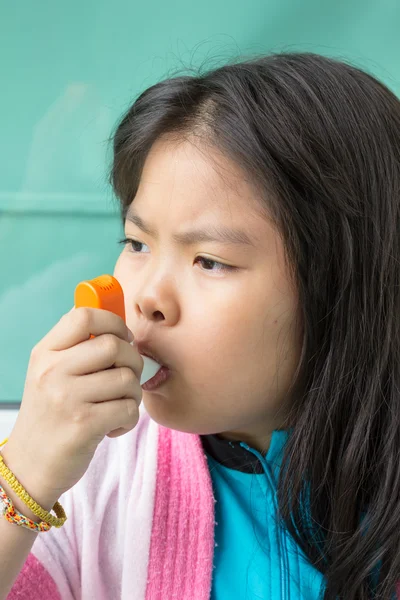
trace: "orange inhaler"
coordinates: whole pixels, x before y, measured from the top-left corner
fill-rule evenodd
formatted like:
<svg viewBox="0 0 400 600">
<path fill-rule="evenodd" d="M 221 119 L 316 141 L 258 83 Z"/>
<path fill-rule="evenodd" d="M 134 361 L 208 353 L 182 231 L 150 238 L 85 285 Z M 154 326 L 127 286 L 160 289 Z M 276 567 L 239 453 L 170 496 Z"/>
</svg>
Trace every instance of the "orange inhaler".
<svg viewBox="0 0 400 600">
<path fill-rule="evenodd" d="M 117 279 L 110 275 L 105 274 L 91 280 L 86 280 L 79 283 L 75 290 L 74 299 L 76 308 L 81 307 L 90 307 L 104 309 L 114 313 L 121 317 L 125 323 L 126 319 L 125 314 L 124 297 L 122 288 Z"/>
<path fill-rule="evenodd" d="M 75 288 L 74 299 L 75 308 L 86 307 L 98 308 L 112 312 L 120 316 L 126 323 L 125 313 L 124 294 L 121 286 L 116 278 L 107 274 L 105 274 L 91 280 L 85 280 L 79 283 Z M 144 366 L 140 381 L 141 385 L 153 377 L 161 367 L 156 361 L 142 355 Z M 96 337 L 91 334 L 90 338 Z"/>
</svg>

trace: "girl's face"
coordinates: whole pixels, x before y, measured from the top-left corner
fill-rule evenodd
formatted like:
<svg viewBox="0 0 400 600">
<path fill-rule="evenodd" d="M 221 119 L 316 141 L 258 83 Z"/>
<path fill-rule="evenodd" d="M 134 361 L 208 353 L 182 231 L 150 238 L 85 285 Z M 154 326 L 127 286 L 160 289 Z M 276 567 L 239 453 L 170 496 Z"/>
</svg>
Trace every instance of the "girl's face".
<svg viewBox="0 0 400 600">
<path fill-rule="evenodd" d="M 114 274 L 124 289 L 127 324 L 138 341 L 146 342 L 150 351 L 170 366 L 170 377 L 156 391 L 143 391 L 143 401 L 149 415 L 159 424 L 182 431 L 202 434 L 219 433 L 227 438 L 244 440 L 256 447 L 264 447 L 273 429 L 282 427 L 287 410 L 286 396 L 300 356 L 300 323 L 296 323 L 298 300 L 285 267 L 283 244 L 277 232 L 261 213 L 254 188 L 247 182 L 240 168 L 212 149 L 202 150 L 186 140 L 176 143 L 166 138 L 157 141 L 147 157 L 137 194 L 130 208 L 152 232 L 145 231 L 127 217 L 124 236 L 135 241 L 125 246 L 116 264 Z M 184 243 L 173 237 L 195 231 L 204 233 Z M 231 240 L 219 240 L 221 231 L 233 231 Z"/>
</svg>

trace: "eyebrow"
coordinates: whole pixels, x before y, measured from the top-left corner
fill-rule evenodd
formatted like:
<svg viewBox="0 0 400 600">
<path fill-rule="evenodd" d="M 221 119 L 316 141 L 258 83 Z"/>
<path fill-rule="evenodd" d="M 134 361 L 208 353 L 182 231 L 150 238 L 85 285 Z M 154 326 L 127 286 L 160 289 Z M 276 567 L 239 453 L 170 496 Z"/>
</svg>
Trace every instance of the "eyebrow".
<svg viewBox="0 0 400 600">
<path fill-rule="evenodd" d="M 186 246 L 193 245 L 199 242 L 215 241 L 224 244 L 233 245 L 241 245 L 256 246 L 248 235 L 242 230 L 229 228 L 224 226 L 217 226 L 211 225 L 206 229 L 196 229 L 185 232 L 173 234 L 172 238 L 178 244 Z M 145 233 L 153 237 L 157 238 L 156 232 L 148 225 L 144 221 L 131 207 L 127 212 L 125 219 L 134 224 Z"/>
</svg>

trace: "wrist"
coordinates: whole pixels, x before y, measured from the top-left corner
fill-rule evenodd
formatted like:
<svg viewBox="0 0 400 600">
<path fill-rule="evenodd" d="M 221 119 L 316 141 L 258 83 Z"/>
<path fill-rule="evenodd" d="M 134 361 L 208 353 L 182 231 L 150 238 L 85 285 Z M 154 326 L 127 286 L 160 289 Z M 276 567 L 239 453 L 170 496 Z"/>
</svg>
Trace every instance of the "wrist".
<svg viewBox="0 0 400 600">
<path fill-rule="evenodd" d="M 35 476 L 32 470 L 28 465 L 23 465 L 18 458 L 18 454 L 12 452 L 10 448 L 2 447 L 1 454 L 5 464 L 28 494 L 40 507 L 49 512 L 50 512 L 58 498 L 53 492 L 46 490 L 45 486 L 41 485 L 40 477 Z M 42 520 L 31 511 L 27 504 L 21 499 L 13 489 L 8 481 L 0 474 L 0 484 L 15 506 L 15 509 L 31 520 L 38 523 Z"/>
</svg>

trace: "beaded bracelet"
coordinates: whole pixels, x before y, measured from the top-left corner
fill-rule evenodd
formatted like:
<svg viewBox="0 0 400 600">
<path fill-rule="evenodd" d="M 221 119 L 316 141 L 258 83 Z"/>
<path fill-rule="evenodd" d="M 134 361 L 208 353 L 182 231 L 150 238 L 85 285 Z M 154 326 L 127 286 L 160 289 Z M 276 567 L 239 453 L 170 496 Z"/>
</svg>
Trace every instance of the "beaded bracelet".
<svg viewBox="0 0 400 600">
<path fill-rule="evenodd" d="M 50 530 L 52 526 L 47 523 L 43 521 L 36 523 L 23 515 L 16 510 L 11 500 L 7 495 L 0 484 L 0 515 L 4 515 L 4 516 L 8 522 L 13 523 L 34 531 L 43 532 Z"/>
<path fill-rule="evenodd" d="M 59 502 L 55 503 L 52 510 L 56 513 L 56 517 L 41 507 L 33 500 L 20 483 L 12 472 L 4 462 L 2 455 L 0 453 L 0 473 L 10 486 L 29 508 L 36 515 L 42 519 L 42 521 L 51 526 L 58 528 L 62 527 L 66 521 L 67 517 L 63 508 Z M 13 508 L 8 505 L 2 511 L 7 519 L 11 518 L 13 523 L 22 524 L 20 520 L 21 516 L 27 522 L 29 521 L 36 530 L 38 524 L 28 519 L 16 511 L 12 504 L 11 500 L 7 497 Z M 0 445 L 0 447 L 8 441 L 7 437 Z M 39 529 L 39 531 L 44 531 L 48 529 Z M 13 515 L 13 509 L 15 513 L 15 519 Z M 32 529 L 31 525 L 29 528 Z"/>
</svg>

